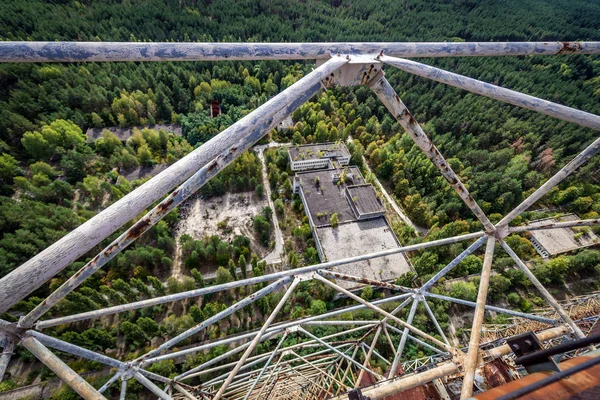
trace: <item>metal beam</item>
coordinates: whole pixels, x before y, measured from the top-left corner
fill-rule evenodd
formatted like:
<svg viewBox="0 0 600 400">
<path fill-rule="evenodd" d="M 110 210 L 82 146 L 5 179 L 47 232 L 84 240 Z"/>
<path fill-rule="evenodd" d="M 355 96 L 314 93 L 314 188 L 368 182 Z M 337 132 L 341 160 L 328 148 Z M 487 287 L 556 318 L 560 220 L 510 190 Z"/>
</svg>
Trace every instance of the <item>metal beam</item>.
<svg viewBox="0 0 600 400">
<path fill-rule="evenodd" d="M 360 303 L 377 312 L 399 324 L 402 326 L 407 328 L 416 334 L 432 342 L 441 347 L 450 351 L 454 349 L 437 339 L 403 321 L 390 313 L 363 299 L 349 291 L 331 282 L 315 273 L 314 278 L 330 286 L 340 292 Z"/>
<path fill-rule="evenodd" d="M 158 399 L 165 400 L 171 400 L 171 397 L 147 378 L 139 372 L 134 370 L 132 373 L 133 377 L 144 386 L 154 394 L 160 398 Z"/>
<path fill-rule="evenodd" d="M 441 270 L 432 277 L 420 288 L 417 290 L 421 293 L 427 290 L 440 279 L 444 276 L 461 262 L 468 256 L 474 252 L 486 242 L 487 238 L 486 236 L 483 236 L 475 242 L 462 252 Z"/>
<path fill-rule="evenodd" d="M 232 314 L 238 310 L 273 292 L 289 282 L 291 278 L 287 277 L 279 280 L 263 288 L 213 316 L 162 344 L 155 349 L 139 357 L 134 361 L 138 363 L 154 356 L 158 355 L 162 352 L 172 347 L 178 343 L 200 332 L 209 326 Z"/>
<path fill-rule="evenodd" d="M 544 317 L 533 314 L 529 314 L 516 311 L 488 305 L 485 305 L 485 310 L 487 310 L 505 314 L 536 321 L 552 325 L 556 324 L 556 320 L 549 318 Z M 427 297 L 448 301 L 455 303 L 472 307 L 476 307 L 477 303 L 461 299 L 459 299 L 448 296 L 426 292 L 422 294 Z"/>
<path fill-rule="evenodd" d="M 416 75 L 475 93 L 484 96 L 541 113 L 550 116 L 596 130 L 600 130 L 600 116 L 575 109 L 515 91 L 484 82 L 458 74 L 410 60 L 396 58 L 392 57 L 382 56 L 378 60 L 402 70 Z"/>
<path fill-rule="evenodd" d="M 213 400 L 219 400 L 225 391 L 249 356 L 254 350 L 260 341 L 266 330 L 274 320 L 279 312 L 283 307 L 296 287 L 300 282 L 300 278 L 295 278 L 277 305 L 271 313 L 253 340 L 231 372 L 215 396 Z"/>
<path fill-rule="evenodd" d="M 475 370 L 478 364 L 480 339 L 481 335 L 481 327 L 483 323 L 486 302 L 488 293 L 489 281 L 491 274 L 491 269 L 496 239 L 494 236 L 489 236 L 487 242 L 482 271 L 479 285 L 479 289 L 474 314 L 472 327 L 468 351 L 465 362 L 465 370 L 461 392 L 461 399 L 467 399 L 472 395 L 474 380 Z"/>
<path fill-rule="evenodd" d="M 289 114 L 302 104 L 318 93 L 321 88 L 321 84 L 317 83 L 289 103 L 277 113 L 281 118 L 274 117 L 257 125 L 245 136 L 240 139 L 235 148 L 228 149 L 200 169 L 143 217 L 102 250 L 99 254 L 73 275 L 49 296 L 24 317 L 19 320 L 19 327 L 30 327 L 45 313 L 80 285 L 90 276 L 102 267 L 162 219 L 170 212 L 181 204 L 205 184 L 262 137 L 264 133 L 268 132 L 277 127 L 281 119 Z"/>
<path fill-rule="evenodd" d="M 15 346 L 15 342 L 10 339 L 6 339 L 4 348 L 0 354 L 0 384 L 2 381 L 7 369 L 9 364 L 12 357 Z"/>
<path fill-rule="evenodd" d="M 396 353 L 394 357 L 391 369 L 391 375 L 395 376 L 398 364 L 403 352 L 406 342 L 408 333 L 409 333 L 408 327 L 405 327 L 402 334 Z M 413 298 L 413 302 L 406 321 L 407 325 L 411 325 L 414 318 L 419 301 L 415 298 Z"/>
<path fill-rule="evenodd" d="M 120 361 L 104 355 L 80 347 L 59 339 L 57 339 L 39 332 L 30 330 L 26 332 L 27 336 L 33 337 L 46 346 L 80 357 L 114 367 L 119 368 L 123 367 L 125 364 Z"/>
<path fill-rule="evenodd" d="M 487 232 L 493 232 L 495 228 L 483 211 L 437 148 L 429 138 L 415 119 L 384 76 L 379 77 L 381 78 L 372 81 L 369 85 L 376 95 L 417 145 L 439 170 L 443 176 L 458 195 L 483 225 Z"/>
<path fill-rule="evenodd" d="M 299 327 L 299 331 L 312 339 L 317 341 L 330 350 L 341 356 L 348 361 L 352 363 L 362 370 L 364 369 L 368 372 L 372 374 L 379 379 L 383 379 L 382 376 L 372 371 L 365 367 L 355 360 L 344 353 L 338 350 L 329 344 L 307 331 L 301 327 Z"/>
<path fill-rule="evenodd" d="M 130 42 L 58 42 L 8 41 L 0 43 L 0 62 L 105 62 L 128 61 L 220 61 L 273 60 L 303 60 L 326 59 L 335 54 L 385 54 L 398 57 L 441 57 L 464 56 L 508 56 L 531 55 L 581 54 L 600 54 L 600 42 L 414 42 L 410 43 L 396 42 L 380 43 L 374 42 L 334 43 L 204 43 L 184 42 L 172 43 L 164 42 L 152 43 Z"/>
<path fill-rule="evenodd" d="M 378 340 L 382 329 L 382 328 L 381 324 L 377 329 L 371 345 L 365 358 L 363 365 L 364 368 L 360 370 L 357 380 L 357 383 L 360 384 L 360 382 L 364 374 L 366 367 L 367 369 L 370 365 L 369 363 Z M 383 377 L 379 378 L 382 379 L 386 379 Z"/>
<path fill-rule="evenodd" d="M 39 360 L 58 376 L 61 380 L 69 386 L 82 397 L 87 400 L 105 400 L 107 399 L 80 376 L 35 338 L 31 336 L 27 336 L 19 343 L 28 350 Z"/>
<path fill-rule="evenodd" d="M 121 370 L 112 376 L 98 391 L 99 393 L 103 393 L 105 391 L 115 382 L 122 376 Z"/>
<path fill-rule="evenodd" d="M 232 149 L 237 149 L 240 142 L 262 123 L 272 117 L 288 104 L 294 103 L 303 93 L 349 61 L 342 57 L 334 57 L 234 124 L 168 168 L 87 221 L 1 279 L 0 285 L 4 290 L 0 291 L 0 313 L 4 312 L 43 284 L 137 215 L 221 154 Z"/>
<path fill-rule="evenodd" d="M 36 329 L 41 329 L 88 319 L 95 319 L 105 315 L 110 315 L 170 302 L 177 301 L 241 287 L 275 280 L 289 276 L 295 276 L 312 272 L 322 269 L 328 269 L 339 266 L 400 253 L 404 253 L 422 249 L 460 242 L 466 240 L 476 239 L 484 235 L 483 231 L 447 238 L 401 247 L 323 263 L 291 270 L 282 271 L 267 275 L 260 276 L 194 290 L 125 304 L 59 318 L 41 321 L 36 324 Z"/>
<path fill-rule="evenodd" d="M 557 313 L 566 324 L 568 324 L 578 338 L 584 338 L 585 336 L 579 327 L 574 322 L 563 308 L 543 285 L 506 242 L 502 239 L 501 245 L 506 252 L 511 257 L 518 267 L 528 278 L 538 290 L 550 305 Z"/>
</svg>

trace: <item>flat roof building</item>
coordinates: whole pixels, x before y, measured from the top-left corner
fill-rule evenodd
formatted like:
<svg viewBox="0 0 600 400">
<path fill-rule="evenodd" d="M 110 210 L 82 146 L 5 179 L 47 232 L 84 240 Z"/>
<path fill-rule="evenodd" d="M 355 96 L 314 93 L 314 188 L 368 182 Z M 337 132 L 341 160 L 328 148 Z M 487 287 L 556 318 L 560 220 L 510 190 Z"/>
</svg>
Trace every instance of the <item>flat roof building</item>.
<svg viewBox="0 0 600 400">
<path fill-rule="evenodd" d="M 531 235 L 531 241 L 538 254 L 544 258 L 548 258 L 551 256 L 583 248 L 598 244 L 599 238 L 587 227 L 581 228 L 562 228 L 535 230 L 530 231 Z M 554 222 L 559 222 L 574 221 L 580 218 L 574 214 L 569 214 L 564 216 L 547 218 L 531 222 L 530 225 L 537 226 L 542 226 Z"/>
<path fill-rule="evenodd" d="M 290 167 L 292 171 L 298 171 L 322 168 L 327 168 L 331 161 L 336 161 L 343 166 L 349 164 L 350 158 L 350 154 L 346 146 L 342 143 L 329 142 L 327 143 L 300 145 L 293 146 L 289 148 Z"/>
<path fill-rule="evenodd" d="M 372 185 L 366 183 L 359 169 L 354 166 L 339 167 L 338 160 L 333 161 L 327 160 L 329 168 L 298 172 L 294 176 L 294 192 L 300 196 L 310 223 L 318 254 L 322 262 L 341 259 L 400 247 L 399 243 L 385 216 L 385 206 Z M 337 267 L 333 270 L 338 272 L 375 280 L 391 280 L 412 270 L 405 254 L 399 254 L 367 260 Z M 347 288 L 357 287 L 357 283 L 338 280 L 338 284 Z M 337 227 L 332 226 L 331 217 L 337 213 Z"/>
</svg>

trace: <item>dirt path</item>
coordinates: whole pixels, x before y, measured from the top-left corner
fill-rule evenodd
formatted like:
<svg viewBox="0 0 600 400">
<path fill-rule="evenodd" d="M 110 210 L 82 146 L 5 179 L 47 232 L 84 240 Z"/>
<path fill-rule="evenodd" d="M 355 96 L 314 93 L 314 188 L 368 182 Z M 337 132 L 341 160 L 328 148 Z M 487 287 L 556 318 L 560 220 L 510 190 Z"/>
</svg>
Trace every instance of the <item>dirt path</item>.
<svg viewBox="0 0 600 400">
<path fill-rule="evenodd" d="M 255 146 L 254 150 L 257 154 L 262 164 L 263 185 L 269 206 L 273 211 L 273 222 L 275 237 L 275 247 L 272 252 L 267 255 L 263 260 L 266 261 L 267 265 L 276 264 L 280 264 L 282 261 L 283 251 L 284 253 L 283 244 L 284 246 L 283 236 L 280 228 L 278 219 L 271 196 L 270 184 L 269 183 L 266 163 L 264 157 L 264 151 L 268 148 L 275 147 L 290 146 L 290 143 L 282 143 L 270 142 L 269 144 L 260 146 Z"/>
</svg>

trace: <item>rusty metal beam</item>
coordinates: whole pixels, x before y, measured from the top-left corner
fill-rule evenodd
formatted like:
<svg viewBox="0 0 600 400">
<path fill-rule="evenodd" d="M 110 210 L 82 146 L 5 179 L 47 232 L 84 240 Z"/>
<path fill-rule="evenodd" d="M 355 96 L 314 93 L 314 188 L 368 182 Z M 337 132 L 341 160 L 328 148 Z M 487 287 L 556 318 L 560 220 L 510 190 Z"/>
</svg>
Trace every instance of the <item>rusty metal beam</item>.
<svg viewBox="0 0 600 400">
<path fill-rule="evenodd" d="M 0 313 L 7 310 L 88 251 L 178 185 L 185 181 L 201 168 L 225 152 L 238 148 L 240 142 L 263 123 L 274 116 L 288 104 L 294 103 L 304 93 L 348 61 L 342 57 L 334 57 L 234 124 L 159 174 L 75 229 L 4 277 L 0 281 Z M 263 135 L 257 135 L 257 141 Z M 131 236 L 136 236 L 134 231 Z"/>
<path fill-rule="evenodd" d="M 134 370 L 132 373 L 133 377 L 144 386 L 154 394 L 160 398 L 158 399 L 165 400 L 171 400 L 171 397 L 147 378 L 139 372 Z"/>
<path fill-rule="evenodd" d="M 582 54 L 600 54 L 600 42 L 414 42 L 410 43 L 402 42 L 375 43 L 371 42 L 339 43 L 201 43 L 187 42 L 171 43 L 165 42 L 151 43 L 129 42 L 58 42 L 8 41 L 0 43 L 0 62 L 89 62 L 142 61 L 202 61 L 283 60 L 303 60 L 326 59 L 335 54 L 385 54 L 398 57 L 441 57 L 464 56 L 507 56 L 530 55 Z"/>
<path fill-rule="evenodd" d="M 39 360 L 51 370 L 65 383 L 86 400 L 105 400 L 107 399 L 80 376 L 35 338 L 31 336 L 27 336 L 19 343 L 28 350 Z"/>
<path fill-rule="evenodd" d="M 494 236 L 489 236 L 487 242 L 483 265 L 474 315 L 468 351 L 465 362 L 465 370 L 461 392 L 461 399 L 469 398 L 472 394 L 473 386 L 474 382 L 475 370 L 478 364 L 480 339 L 481 335 L 481 327 L 483 323 L 486 302 L 488 293 L 489 281 L 491 274 L 491 269 L 496 239 Z"/>
<path fill-rule="evenodd" d="M 372 81 L 369 85 L 376 95 L 391 113 L 392 115 L 429 159 L 431 160 L 458 195 L 483 225 L 487 232 L 494 232 L 495 228 L 488 218 L 442 155 L 417 122 L 384 76 L 379 77 L 381 78 Z"/>
</svg>

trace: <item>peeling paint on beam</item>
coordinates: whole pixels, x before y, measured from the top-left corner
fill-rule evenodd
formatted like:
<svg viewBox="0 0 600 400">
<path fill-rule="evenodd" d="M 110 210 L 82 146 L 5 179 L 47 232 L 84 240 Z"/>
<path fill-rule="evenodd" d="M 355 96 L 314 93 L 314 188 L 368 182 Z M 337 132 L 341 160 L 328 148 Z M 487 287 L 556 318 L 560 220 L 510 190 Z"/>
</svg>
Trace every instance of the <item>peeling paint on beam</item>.
<svg viewBox="0 0 600 400">
<path fill-rule="evenodd" d="M 341 57 L 335 57 L 325 63 L 207 142 L 103 211 L 84 223 L 1 279 L 0 281 L 0 313 L 6 311 L 100 242 L 181 183 L 191 177 L 194 173 L 224 152 L 237 147 L 242 139 L 247 136 L 262 123 L 275 115 L 288 104 L 293 103 L 310 88 L 349 61 Z"/>
<path fill-rule="evenodd" d="M 345 43 L 197 43 L 191 42 L 169 43 L 165 42 L 151 43 L 129 42 L 0 42 L 0 62 L 96 62 L 137 61 L 209 61 L 230 60 L 303 60 L 326 59 L 335 54 L 383 54 L 398 57 L 503 56 L 575 54 L 600 54 L 600 42 L 412 42 L 367 42 Z"/>
<path fill-rule="evenodd" d="M 425 154 L 438 169 L 446 180 L 466 205 L 483 225 L 487 232 L 494 232 L 495 228 L 483 211 L 437 148 L 423 130 L 384 76 L 378 80 L 373 82 L 369 85 L 373 91 L 415 143 Z"/>
<path fill-rule="evenodd" d="M 407 72 L 429 79 L 462 89 L 484 96 L 541 113 L 556 118 L 596 130 L 600 130 L 600 116 L 599 116 L 532 96 L 484 82 L 458 74 L 410 60 L 381 56 L 380 60 L 387 64 Z"/>
<path fill-rule="evenodd" d="M 156 206 L 142 218 L 109 245 L 37 306 L 28 314 L 19 321 L 19 326 L 28 328 L 47 311 L 81 284 L 89 277 L 137 239 L 193 194 L 201 187 L 261 138 L 265 132 L 269 131 L 278 125 L 279 119 L 275 118 L 264 122 L 246 136 L 233 148 L 227 150 L 203 167 Z M 316 83 L 306 92 L 282 109 L 282 115 L 288 115 L 320 90 L 320 83 Z"/>
</svg>

